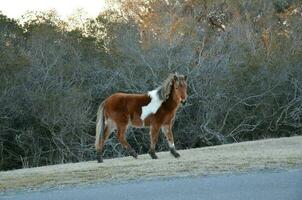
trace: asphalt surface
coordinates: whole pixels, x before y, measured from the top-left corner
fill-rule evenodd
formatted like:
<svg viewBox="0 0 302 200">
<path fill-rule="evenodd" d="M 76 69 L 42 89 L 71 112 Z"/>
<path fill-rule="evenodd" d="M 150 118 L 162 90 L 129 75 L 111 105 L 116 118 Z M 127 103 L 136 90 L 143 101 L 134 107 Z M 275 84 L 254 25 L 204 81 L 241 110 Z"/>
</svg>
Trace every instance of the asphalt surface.
<svg viewBox="0 0 302 200">
<path fill-rule="evenodd" d="M 257 172 L 234 175 L 210 176 L 162 179 L 157 179 L 146 181 L 135 181 L 112 184 L 100 184 L 50 189 L 44 189 L 40 191 L 30 192 L 23 192 L 0 195 L 1 200 L 60 200 L 106 200 L 129 199 L 133 200 L 137 199 L 142 200 L 178 200 L 182 199 L 191 200 L 203 199 L 210 200 L 283 200 L 302 200 L 302 169 L 297 170 L 272 172 L 273 171 L 262 172 Z"/>
</svg>

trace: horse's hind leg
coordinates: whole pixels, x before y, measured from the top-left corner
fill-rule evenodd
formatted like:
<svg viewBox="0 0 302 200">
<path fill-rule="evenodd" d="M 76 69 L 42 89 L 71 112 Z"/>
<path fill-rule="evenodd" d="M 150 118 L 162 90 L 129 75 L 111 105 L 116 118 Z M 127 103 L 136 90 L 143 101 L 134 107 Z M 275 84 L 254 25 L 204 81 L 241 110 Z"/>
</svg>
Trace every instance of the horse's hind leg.
<svg viewBox="0 0 302 200">
<path fill-rule="evenodd" d="M 126 126 L 119 126 L 118 129 L 117 136 L 119 141 L 122 145 L 129 153 L 129 154 L 135 158 L 137 158 L 137 153 L 135 151 L 128 142 L 127 142 L 125 133 L 127 129 Z"/>
</svg>

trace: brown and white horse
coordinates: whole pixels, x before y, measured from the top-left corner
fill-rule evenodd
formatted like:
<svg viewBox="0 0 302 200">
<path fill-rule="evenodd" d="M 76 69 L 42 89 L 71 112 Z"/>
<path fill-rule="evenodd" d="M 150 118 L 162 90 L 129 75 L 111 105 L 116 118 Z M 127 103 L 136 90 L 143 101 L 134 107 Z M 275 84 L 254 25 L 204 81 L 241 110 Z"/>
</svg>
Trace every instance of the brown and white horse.
<svg viewBox="0 0 302 200">
<path fill-rule="evenodd" d="M 149 127 L 150 131 L 151 144 L 149 152 L 150 156 L 154 159 L 158 159 L 155 153 L 155 147 L 158 140 L 159 130 L 161 129 L 165 135 L 169 145 L 171 154 L 176 158 L 180 156 L 176 151 L 172 132 L 173 120 L 180 104 L 186 101 L 187 97 L 187 76 L 176 74 L 170 74 L 160 87 L 145 94 L 138 94 L 116 93 L 110 96 L 102 102 L 98 110 L 96 125 L 96 138 L 95 145 L 98 156 L 98 162 L 103 162 L 103 150 L 105 141 L 113 131 L 117 130 L 117 136 L 119 141 L 128 152 L 135 158 L 138 158 L 136 153 L 126 140 L 125 132 L 126 132 L 128 126 L 132 126 L 140 128 Z"/>
</svg>

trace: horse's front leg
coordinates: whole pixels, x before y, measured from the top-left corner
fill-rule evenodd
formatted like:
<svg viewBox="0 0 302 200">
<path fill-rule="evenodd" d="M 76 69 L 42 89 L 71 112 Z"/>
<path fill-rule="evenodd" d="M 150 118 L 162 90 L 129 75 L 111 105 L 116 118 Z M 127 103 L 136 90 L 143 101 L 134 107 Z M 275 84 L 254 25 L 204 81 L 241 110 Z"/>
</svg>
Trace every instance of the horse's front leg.
<svg viewBox="0 0 302 200">
<path fill-rule="evenodd" d="M 168 142 L 171 154 L 176 158 L 180 157 L 180 155 L 176 150 L 174 142 L 173 134 L 172 129 L 172 123 L 171 123 L 167 125 L 163 125 L 162 127 L 162 130 L 164 133 Z"/>
<path fill-rule="evenodd" d="M 155 153 L 155 148 L 158 140 L 159 132 L 159 127 L 157 126 L 151 126 L 150 131 L 150 135 L 151 143 L 149 153 L 152 159 L 156 159 L 158 158 L 156 154 Z"/>
</svg>

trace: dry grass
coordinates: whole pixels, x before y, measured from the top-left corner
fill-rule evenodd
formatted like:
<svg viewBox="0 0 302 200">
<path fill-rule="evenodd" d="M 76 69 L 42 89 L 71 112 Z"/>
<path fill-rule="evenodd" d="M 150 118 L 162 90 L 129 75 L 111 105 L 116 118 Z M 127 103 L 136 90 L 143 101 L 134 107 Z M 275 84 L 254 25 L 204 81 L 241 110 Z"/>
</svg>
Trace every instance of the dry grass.
<svg viewBox="0 0 302 200">
<path fill-rule="evenodd" d="M 145 179 L 162 176 L 182 176 L 201 175 L 228 172 L 240 172 L 252 170 L 272 169 L 302 167 L 302 136 L 298 136 L 289 138 L 271 139 L 210 147 L 178 151 L 181 155 L 181 159 L 175 159 L 167 152 L 158 153 L 159 159 L 155 160 L 150 159 L 149 155 L 140 155 L 137 160 L 129 157 L 105 160 L 101 165 L 95 161 L 65 164 L 1 172 L 0 173 L 0 192 L 11 190 L 30 188 L 48 187 L 72 184 L 115 181 L 137 179 Z"/>
</svg>

